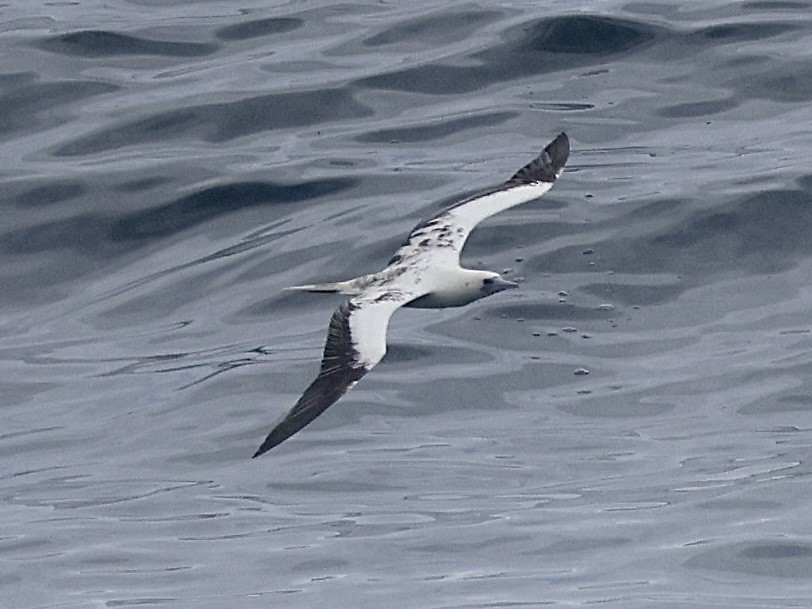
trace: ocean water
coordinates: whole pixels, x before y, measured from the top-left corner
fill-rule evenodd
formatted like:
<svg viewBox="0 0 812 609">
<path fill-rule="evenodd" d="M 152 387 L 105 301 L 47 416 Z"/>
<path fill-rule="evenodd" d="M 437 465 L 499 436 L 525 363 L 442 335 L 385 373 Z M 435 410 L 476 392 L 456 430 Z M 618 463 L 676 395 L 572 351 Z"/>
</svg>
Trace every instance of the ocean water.
<svg viewBox="0 0 812 609">
<path fill-rule="evenodd" d="M 807 1 L 685 2 L 321 2 L 82 1 L 9 3 L 0 10 L 0 260 L 0 606 L 11 609 L 111 607 L 472 608 L 532 607 L 713 608 L 812 607 L 812 4 Z M 522 287 L 452 311 L 403 310 L 391 322 L 389 355 L 354 390 L 302 432 L 258 460 L 249 456 L 316 373 L 329 318 L 340 297 L 282 292 L 290 284 L 351 277 L 380 269 L 414 224 L 457 196 L 509 177 L 563 129 L 573 148 L 566 171 L 547 197 L 489 219 L 471 236 L 462 262 L 522 279 Z"/>
</svg>

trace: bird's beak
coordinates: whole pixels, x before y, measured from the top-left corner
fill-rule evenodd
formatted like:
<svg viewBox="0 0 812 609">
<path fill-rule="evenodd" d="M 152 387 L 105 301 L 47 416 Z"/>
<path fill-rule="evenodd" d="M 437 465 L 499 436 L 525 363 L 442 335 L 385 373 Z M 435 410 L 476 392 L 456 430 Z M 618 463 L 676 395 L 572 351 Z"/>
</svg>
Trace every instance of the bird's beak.
<svg viewBox="0 0 812 609">
<path fill-rule="evenodd" d="M 496 277 L 485 286 L 484 288 L 488 295 L 489 295 L 505 290 L 519 287 L 519 284 L 511 281 L 506 280 L 500 277 Z"/>
</svg>

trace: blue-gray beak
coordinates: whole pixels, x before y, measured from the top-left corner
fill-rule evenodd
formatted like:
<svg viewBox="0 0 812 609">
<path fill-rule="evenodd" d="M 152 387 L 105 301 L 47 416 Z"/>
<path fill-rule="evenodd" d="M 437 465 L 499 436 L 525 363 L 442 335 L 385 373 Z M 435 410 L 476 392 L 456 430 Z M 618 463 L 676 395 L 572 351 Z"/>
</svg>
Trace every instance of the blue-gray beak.
<svg viewBox="0 0 812 609">
<path fill-rule="evenodd" d="M 490 295 L 507 289 L 518 288 L 520 284 L 506 280 L 498 276 L 493 278 L 484 279 L 482 290 L 488 295 Z"/>
</svg>

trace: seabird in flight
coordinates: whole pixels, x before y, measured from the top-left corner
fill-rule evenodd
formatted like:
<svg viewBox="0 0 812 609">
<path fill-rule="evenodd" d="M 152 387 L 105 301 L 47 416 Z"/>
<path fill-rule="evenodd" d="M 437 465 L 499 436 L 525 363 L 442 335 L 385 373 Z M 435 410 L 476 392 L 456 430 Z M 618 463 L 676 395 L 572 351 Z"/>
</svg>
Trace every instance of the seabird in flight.
<svg viewBox="0 0 812 609">
<path fill-rule="evenodd" d="M 494 272 L 464 269 L 460 265 L 460 253 L 471 231 L 484 219 L 512 207 L 538 198 L 549 190 L 561 173 L 569 154 L 569 139 L 562 132 L 532 161 L 505 182 L 453 204 L 416 226 L 382 271 L 342 282 L 296 286 L 288 289 L 316 292 L 348 294 L 352 297 L 335 311 L 330 321 L 320 372 L 290 411 L 279 420 L 253 456 L 257 457 L 289 438 L 316 418 L 352 387 L 381 360 L 386 351 L 386 334 L 390 317 L 399 307 L 439 308 L 463 306 L 500 291 L 518 286 Z"/>
</svg>

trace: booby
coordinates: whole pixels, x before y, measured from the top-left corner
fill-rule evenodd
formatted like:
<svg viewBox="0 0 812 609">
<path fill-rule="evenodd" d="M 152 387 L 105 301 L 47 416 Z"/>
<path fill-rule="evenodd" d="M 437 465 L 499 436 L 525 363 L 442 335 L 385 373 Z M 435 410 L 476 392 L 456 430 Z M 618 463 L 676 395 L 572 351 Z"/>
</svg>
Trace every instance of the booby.
<svg viewBox="0 0 812 609">
<path fill-rule="evenodd" d="M 561 133 L 533 160 L 504 182 L 451 205 L 416 226 L 382 271 L 341 282 L 294 286 L 288 289 L 314 292 L 346 294 L 352 296 L 332 314 L 319 374 L 288 413 L 277 422 L 253 456 L 258 457 L 292 436 L 316 418 L 350 389 L 382 359 L 386 351 L 386 335 L 390 317 L 399 307 L 441 308 L 462 306 L 506 289 L 518 287 L 516 283 L 504 279 L 496 272 L 461 268 L 459 256 L 470 233 L 483 219 L 512 207 L 538 198 L 548 191 L 560 175 L 569 156 L 569 141 L 565 133 Z"/>
</svg>

